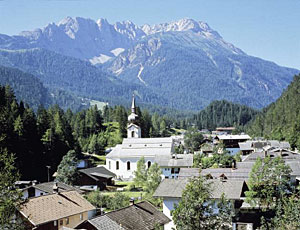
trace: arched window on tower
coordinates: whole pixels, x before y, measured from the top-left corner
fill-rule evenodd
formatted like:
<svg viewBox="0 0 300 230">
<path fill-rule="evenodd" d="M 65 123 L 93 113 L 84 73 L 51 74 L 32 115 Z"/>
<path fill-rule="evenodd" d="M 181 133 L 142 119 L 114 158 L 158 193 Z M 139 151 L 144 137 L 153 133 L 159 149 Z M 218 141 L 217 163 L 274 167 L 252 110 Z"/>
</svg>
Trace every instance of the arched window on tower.
<svg viewBox="0 0 300 230">
<path fill-rule="evenodd" d="M 147 164 L 147 168 L 150 168 L 151 166 L 151 161 L 148 161 Z"/>
<path fill-rule="evenodd" d="M 135 137 L 135 132 L 133 131 L 131 131 L 131 137 Z"/>
<path fill-rule="evenodd" d="M 116 170 L 119 170 L 119 161 L 116 161 Z"/>
<path fill-rule="evenodd" d="M 127 161 L 127 170 L 130 170 L 130 161 Z"/>
</svg>

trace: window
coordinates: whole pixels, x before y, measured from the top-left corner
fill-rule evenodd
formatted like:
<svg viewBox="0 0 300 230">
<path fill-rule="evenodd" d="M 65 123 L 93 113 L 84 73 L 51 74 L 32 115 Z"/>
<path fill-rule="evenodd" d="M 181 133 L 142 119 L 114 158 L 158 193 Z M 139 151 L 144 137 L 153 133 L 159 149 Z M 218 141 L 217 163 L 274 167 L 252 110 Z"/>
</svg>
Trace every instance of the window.
<svg viewBox="0 0 300 230">
<path fill-rule="evenodd" d="M 66 225 L 70 224 L 69 223 L 69 218 L 66 218 Z"/>
<path fill-rule="evenodd" d="M 111 161 L 109 161 L 109 169 L 111 169 Z"/>
<path fill-rule="evenodd" d="M 57 226 L 57 221 L 54 221 L 54 226 Z"/>
<path fill-rule="evenodd" d="M 127 164 L 127 170 L 130 170 L 130 161 L 128 161 Z"/>
<path fill-rule="evenodd" d="M 147 167 L 150 168 L 151 165 L 151 161 L 148 161 L 147 163 Z"/>
<path fill-rule="evenodd" d="M 119 170 L 119 161 L 116 161 L 116 170 Z"/>
<path fill-rule="evenodd" d="M 63 220 L 61 218 L 60 223 L 60 225 L 63 225 Z"/>
<path fill-rule="evenodd" d="M 135 137 L 135 135 L 134 131 L 131 131 L 131 137 Z"/>
<path fill-rule="evenodd" d="M 80 214 L 80 220 L 83 220 L 83 214 Z"/>
</svg>

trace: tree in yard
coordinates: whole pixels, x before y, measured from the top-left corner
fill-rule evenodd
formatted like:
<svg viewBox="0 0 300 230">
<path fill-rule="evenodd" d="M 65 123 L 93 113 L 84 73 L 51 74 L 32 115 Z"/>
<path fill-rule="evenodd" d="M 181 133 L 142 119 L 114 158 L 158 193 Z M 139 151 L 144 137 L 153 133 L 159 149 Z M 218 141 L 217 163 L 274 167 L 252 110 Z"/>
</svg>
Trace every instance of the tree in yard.
<svg viewBox="0 0 300 230">
<path fill-rule="evenodd" d="M 279 157 L 273 158 L 267 157 L 263 159 L 259 158 L 258 157 L 251 171 L 249 181 L 249 191 L 246 192 L 246 201 L 254 205 L 265 206 L 263 207 L 267 209 L 274 205 L 274 201 L 276 202 L 291 191 L 290 176 L 291 170 L 289 166 Z"/>
<path fill-rule="evenodd" d="M 212 200 L 210 196 L 211 192 L 211 186 L 205 179 L 201 177 L 191 179 L 183 192 L 182 197 L 179 203 L 173 212 L 173 220 L 176 226 L 176 230 L 191 230 L 198 229 L 196 230 L 230 229 L 231 225 L 233 210 L 232 204 L 226 200 L 223 195 L 219 201 Z"/>
<path fill-rule="evenodd" d="M 161 170 L 158 164 L 157 163 L 153 163 L 148 170 L 147 175 L 147 179 L 145 187 L 147 193 L 153 194 L 154 192 L 157 188 L 160 183 L 162 178 L 161 179 L 161 174 L 162 174 Z"/>
<path fill-rule="evenodd" d="M 110 198 L 109 196 L 101 194 L 102 193 L 98 190 L 94 191 L 93 191 L 86 195 L 86 199 L 93 205 L 98 208 L 108 207 L 107 206 L 108 201 L 109 203 Z"/>
<path fill-rule="evenodd" d="M 191 151 L 192 152 L 196 151 L 200 149 L 200 145 L 202 144 L 203 138 L 202 134 L 195 129 L 191 129 L 187 131 L 184 136 L 184 141 L 185 147 Z"/>
<path fill-rule="evenodd" d="M 61 162 L 58 167 L 57 171 L 57 175 L 56 179 L 57 181 L 72 185 L 75 183 L 78 175 L 77 164 L 78 166 L 78 161 L 77 154 L 74 150 L 70 150 L 63 158 Z"/>
<path fill-rule="evenodd" d="M 145 163 L 145 161 L 144 157 L 141 157 L 137 163 L 137 169 L 138 170 L 134 171 L 135 178 L 134 176 L 134 182 L 135 186 L 140 187 L 144 187 L 146 183 L 147 179 L 147 171 Z"/>
<path fill-rule="evenodd" d="M 119 209 L 125 207 L 129 205 L 130 197 L 126 195 L 125 194 L 120 192 L 116 192 L 110 200 L 109 204 L 109 208 L 113 210 Z"/>
<path fill-rule="evenodd" d="M 11 230 L 19 229 L 23 229 L 21 224 L 17 221 L 14 221 L 15 215 L 20 204 L 22 200 L 22 193 L 15 188 L 15 182 L 19 179 L 19 175 L 14 165 L 14 160 L 15 160 L 13 155 L 8 153 L 6 149 L 0 149 L 0 229 L 13 229 Z"/>
<path fill-rule="evenodd" d="M 300 204 L 299 193 L 297 194 L 293 194 L 292 196 L 288 197 L 283 197 L 278 201 L 276 206 L 275 209 L 276 212 L 275 217 L 270 220 L 266 220 L 265 218 L 262 219 L 262 223 L 260 229 L 263 230 L 275 229 L 278 230 L 286 230 L 284 229 L 295 230 L 300 229 Z"/>
</svg>

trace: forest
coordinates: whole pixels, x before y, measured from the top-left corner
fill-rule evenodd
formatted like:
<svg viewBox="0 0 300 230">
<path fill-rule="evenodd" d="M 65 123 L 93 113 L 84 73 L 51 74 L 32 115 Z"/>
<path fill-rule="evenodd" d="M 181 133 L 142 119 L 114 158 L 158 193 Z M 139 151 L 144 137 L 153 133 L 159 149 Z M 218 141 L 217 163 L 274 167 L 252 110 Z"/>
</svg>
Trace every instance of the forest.
<svg viewBox="0 0 300 230">
<path fill-rule="evenodd" d="M 56 170 L 63 157 L 69 150 L 74 150 L 79 158 L 83 157 L 82 153 L 87 152 L 92 154 L 103 155 L 106 148 L 114 146 L 122 141 L 126 134 L 128 110 L 124 106 L 105 107 L 102 113 L 96 106 L 74 113 L 69 109 L 65 111 L 57 105 L 52 106 L 47 109 L 41 106 L 35 111 L 30 107 L 22 102 L 18 102 L 12 89 L 8 86 L 0 88 L 0 148 L 14 154 L 15 158 L 16 166 L 19 170 L 21 175 L 21 179 L 45 181 L 47 178 L 47 170 L 46 166 L 50 166 L 50 173 L 53 174 Z M 165 116 L 160 116 L 156 113 L 151 115 L 147 110 L 141 110 L 138 108 L 139 121 L 144 137 L 148 137 L 167 136 L 171 135 L 171 127 L 174 126 L 172 119 Z"/>
<path fill-rule="evenodd" d="M 259 111 L 244 105 L 236 104 L 229 102 L 225 100 L 215 101 L 211 102 L 208 106 L 193 117 L 193 123 L 195 123 L 198 129 L 204 129 L 215 130 L 216 127 L 224 127 L 233 126 L 242 128 L 250 121 L 255 118 L 256 115 L 260 113 Z"/>
<path fill-rule="evenodd" d="M 300 134 L 299 136 L 300 128 L 300 75 L 296 75 L 291 83 L 288 87 L 282 94 L 280 98 L 271 104 L 267 107 L 263 109 L 262 113 L 258 115 L 254 121 L 248 126 L 247 131 L 250 135 L 255 136 L 261 136 L 269 139 L 284 140 L 290 143 L 292 148 L 300 148 Z"/>
</svg>

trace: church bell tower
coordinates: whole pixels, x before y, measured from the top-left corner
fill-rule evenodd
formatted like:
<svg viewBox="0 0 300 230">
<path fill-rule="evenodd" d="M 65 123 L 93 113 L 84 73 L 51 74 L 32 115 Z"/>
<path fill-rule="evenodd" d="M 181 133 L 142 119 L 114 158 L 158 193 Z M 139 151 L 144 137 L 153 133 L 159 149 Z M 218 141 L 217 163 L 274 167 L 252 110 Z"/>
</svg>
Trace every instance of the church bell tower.
<svg viewBox="0 0 300 230">
<path fill-rule="evenodd" d="M 135 99 L 135 95 L 133 94 L 132 100 L 131 113 L 128 117 L 128 121 L 129 123 L 127 129 L 127 138 L 141 138 L 141 129 L 138 124 L 138 115 L 136 113 Z"/>
</svg>

